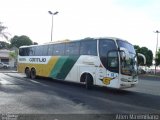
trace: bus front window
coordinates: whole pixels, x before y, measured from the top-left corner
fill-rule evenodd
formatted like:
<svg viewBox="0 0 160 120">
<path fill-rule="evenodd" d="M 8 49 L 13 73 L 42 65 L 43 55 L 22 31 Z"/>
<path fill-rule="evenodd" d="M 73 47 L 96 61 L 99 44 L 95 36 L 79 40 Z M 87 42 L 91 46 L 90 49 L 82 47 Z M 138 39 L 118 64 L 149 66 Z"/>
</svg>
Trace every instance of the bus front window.
<svg viewBox="0 0 160 120">
<path fill-rule="evenodd" d="M 121 65 L 121 70 L 122 74 L 130 75 L 137 74 L 137 61 L 135 57 L 134 58 L 135 55 L 134 54 L 131 54 L 129 55 L 133 57 L 131 57 L 127 60 L 124 59 L 123 61 L 122 58 L 120 63 Z"/>
<path fill-rule="evenodd" d="M 137 75 L 137 60 L 135 51 L 133 45 L 132 45 L 129 43 L 125 41 L 119 40 L 117 40 L 118 47 L 121 48 L 121 47 L 126 49 L 128 52 L 127 59 L 122 57 L 121 58 L 120 64 L 121 66 L 121 73 L 125 75 L 133 75 L 133 76 Z M 124 53 L 126 52 L 120 51 L 120 53 Z"/>
<path fill-rule="evenodd" d="M 111 71 L 114 72 L 118 72 L 116 73 L 120 72 L 117 70 L 119 70 L 116 63 L 115 61 L 114 63 L 116 57 L 118 60 L 118 50 L 114 40 L 110 39 L 100 39 L 99 42 L 99 53 L 100 59 L 103 65 L 106 69 Z"/>
<path fill-rule="evenodd" d="M 119 66 L 118 56 L 118 52 L 116 51 L 110 51 L 108 52 L 107 61 L 108 59 L 107 66 L 108 70 L 115 72 L 119 73 L 118 72 Z"/>
</svg>

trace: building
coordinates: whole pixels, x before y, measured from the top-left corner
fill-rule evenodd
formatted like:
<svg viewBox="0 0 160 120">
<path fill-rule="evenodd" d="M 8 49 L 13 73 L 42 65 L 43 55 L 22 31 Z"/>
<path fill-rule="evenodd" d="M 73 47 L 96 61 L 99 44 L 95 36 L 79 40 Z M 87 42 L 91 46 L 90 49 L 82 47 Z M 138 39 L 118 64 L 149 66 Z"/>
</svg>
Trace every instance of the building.
<svg viewBox="0 0 160 120">
<path fill-rule="evenodd" d="M 15 65 L 16 62 L 16 59 L 10 56 L 10 52 L 14 52 L 15 51 L 11 51 L 6 49 L 1 49 L 0 52 L 0 62 L 2 62 L 9 65 L 11 67 L 15 67 L 16 63 Z"/>
</svg>

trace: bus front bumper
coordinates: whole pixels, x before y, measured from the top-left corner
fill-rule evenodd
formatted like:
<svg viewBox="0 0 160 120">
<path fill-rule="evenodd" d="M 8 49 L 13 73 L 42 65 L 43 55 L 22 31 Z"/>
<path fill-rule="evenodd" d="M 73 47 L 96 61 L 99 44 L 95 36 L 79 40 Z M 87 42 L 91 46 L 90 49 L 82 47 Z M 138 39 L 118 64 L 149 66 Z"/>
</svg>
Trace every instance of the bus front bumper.
<svg viewBox="0 0 160 120">
<path fill-rule="evenodd" d="M 120 88 L 124 88 L 136 86 L 134 85 L 138 84 L 138 80 L 133 80 L 135 81 L 121 81 L 120 84 Z"/>
</svg>

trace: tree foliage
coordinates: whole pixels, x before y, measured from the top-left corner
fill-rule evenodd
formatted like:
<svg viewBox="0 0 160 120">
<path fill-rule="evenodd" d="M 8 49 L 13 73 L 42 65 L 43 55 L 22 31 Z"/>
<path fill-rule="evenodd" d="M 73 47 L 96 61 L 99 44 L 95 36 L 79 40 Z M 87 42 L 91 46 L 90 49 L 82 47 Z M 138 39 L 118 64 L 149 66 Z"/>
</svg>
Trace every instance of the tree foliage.
<svg viewBox="0 0 160 120">
<path fill-rule="evenodd" d="M 10 45 L 9 43 L 2 41 L 0 41 L 0 49 L 9 49 Z"/>
<path fill-rule="evenodd" d="M 9 53 L 9 57 L 12 58 L 16 59 L 18 55 L 18 52 L 16 51 L 12 51 Z"/>
<path fill-rule="evenodd" d="M 38 45 L 38 43 L 37 42 L 33 42 L 33 45 Z"/>
<path fill-rule="evenodd" d="M 156 65 L 156 66 L 160 65 L 160 48 L 157 52 L 155 61 Z"/>
<path fill-rule="evenodd" d="M 141 53 L 141 54 L 145 55 L 146 59 L 146 64 L 149 68 L 152 64 L 153 59 L 153 55 L 152 51 L 145 47 L 140 47 L 137 45 L 134 46 L 134 47 L 137 53 Z M 138 57 L 138 63 L 139 65 L 143 65 L 143 58 L 142 57 Z"/>
<path fill-rule="evenodd" d="M 2 25 L 2 22 L 0 22 L 0 37 L 4 37 L 7 41 L 8 40 L 8 36 L 10 34 L 4 31 L 8 28 L 7 27 Z"/>
<path fill-rule="evenodd" d="M 14 47 L 15 47 L 19 48 L 20 46 L 27 45 L 32 45 L 33 44 L 32 40 L 28 37 L 24 35 L 20 36 L 15 36 L 11 39 L 10 43 L 11 41 L 11 46 Z"/>
</svg>

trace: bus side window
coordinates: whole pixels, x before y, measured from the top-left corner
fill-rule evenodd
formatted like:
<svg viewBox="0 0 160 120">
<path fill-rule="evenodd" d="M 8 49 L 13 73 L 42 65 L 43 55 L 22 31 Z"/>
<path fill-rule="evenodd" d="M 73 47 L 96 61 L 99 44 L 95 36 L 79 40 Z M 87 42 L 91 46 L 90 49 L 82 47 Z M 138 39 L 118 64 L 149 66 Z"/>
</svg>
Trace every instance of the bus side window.
<svg viewBox="0 0 160 120">
<path fill-rule="evenodd" d="M 48 45 L 43 45 L 42 48 L 43 46 L 42 56 L 47 56 L 48 54 Z"/>
<path fill-rule="evenodd" d="M 112 51 L 110 54 L 109 51 L 113 50 L 116 50 L 117 49 L 116 45 L 114 41 L 110 39 L 100 39 L 99 42 L 99 53 L 101 61 L 105 68 L 110 69 L 115 72 L 115 71 L 111 69 L 115 64 L 116 67 L 116 62 L 114 65 L 113 61 L 111 64 L 112 58 L 112 56 L 110 55 L 114 54 L 115 51 L 114 52 Z"/>
<path fill-rule="evenodd" d="M 53 52 L 54 44 L 50 44 L 48 47 L 48 56 L 52 56 L 53 54 Z"/>
<path fill-rule="evenodd" d="M 111 51 L 109 52 L 108 53 L 108 66 L 109 68 L 107 69 L 113 69 L 118 67 L 118 55 L 117 51 Z"/>
<path fill-rule="evenodd" d="M 29 56 L 29 55 L 30 50 L 28 46 L 26 49 L 25 47 L 25 56 Z"/>
<path fill-rule="evenodd" d="M 35 47 L 29 47 L 29 56 L 34 56 L 34 50 L 35 52 L 34 48 Z"/>
<path fill-rule="evenodd" d="M 54 47 L 53 51 L 53 55 L 58 55 L 56 56 L 64 55 L 65 45 L 64 43 L 59 43 L 61 44 L 55 44 Z"/>
<path fill-rule="evenodd" d="M 99 48 L 100 56 L 106 57 L 106 56 L 108 52 L 109 51 L 115 49 L 116 49 L 116 48 L 115 44 L 113 40 L 100 40 Z"/>
<path fill-rule="evenodd" d="M 95 40 L 91 40 L 87 41 L 81 41 L 80 50 L 80 54 L 83 55 L 97 55 L 97 41 Z"/>
<path fill-rule="evenodd" d="M 43 48 L 43 46 L 36 46 L 35 49 L 35 56 L 42 56 Z"/>
<path fill-rule="evenodd" d="M 69 43 L 66 43 L 65 54 L 66 55 L 79 55 L 79 42 L 73 42 Z"/>
<path fill-rule="evenodd" d="M 25 56 L 25 48 L 20 48 L 19 51 L 19 55 L 21 56 Z"/>
</svg>

